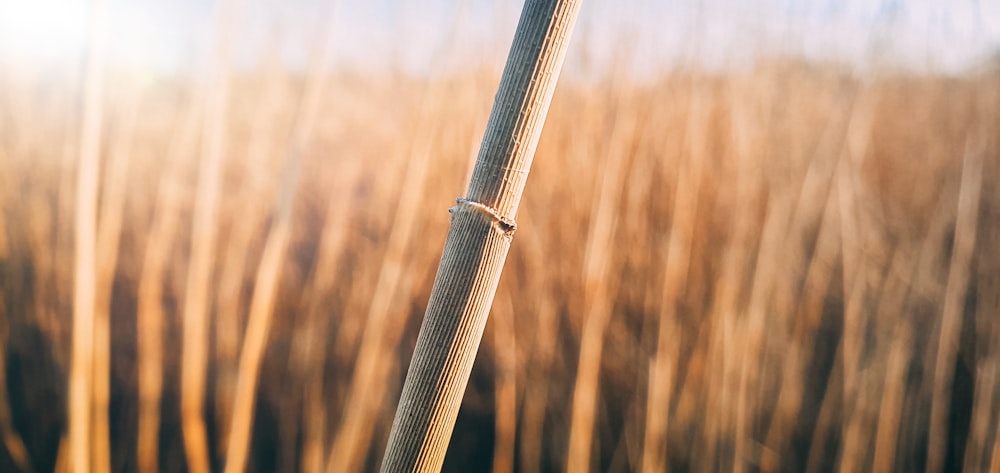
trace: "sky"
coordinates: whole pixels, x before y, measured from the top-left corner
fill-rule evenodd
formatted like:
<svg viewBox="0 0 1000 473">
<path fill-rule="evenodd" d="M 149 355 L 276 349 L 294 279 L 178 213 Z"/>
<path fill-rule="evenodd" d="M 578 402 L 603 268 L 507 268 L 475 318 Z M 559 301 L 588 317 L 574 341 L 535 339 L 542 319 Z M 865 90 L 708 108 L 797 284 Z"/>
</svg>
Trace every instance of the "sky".
<svg viewBox="0 0 1000 473">
<path fill-rule="evenodd" d="M 913 68 L 958 72 L 1000 51 L 1000 0 L 584 0 L 571 52 L 578 57 L 566 66 L 594 72 L 625 62 L 647 72 L 688 64 L 720 67 L 750 63 L 757 54 L 789 53 L 819 60 L 834 60 L 862 64 L 885 62 Z M 396 65 L 417 73 L 451 63 L 454 68 L 466 61 L 502 61 L 513 34 L 521 4 L 512 0 L 395 0 L 344 0 L 334 3 L 315 0 L 236 0 L 233 27 L 233 63 L 250 65 L 275 56 L 293 67 L 302 66 L 328 30 L 333 34 L 334 64 L 358 68 L 377 68 Z M 78 67 L 86 47 L 93 4 L 103 5 L 103 27 L 98 27 L 106 39 L 108 64 L 171 74 L 191 72 L 219 30 L 219 2 L 196 0 L 79 0 L 0 0 L 0 73 L 17 69 Z"/>
</svg>

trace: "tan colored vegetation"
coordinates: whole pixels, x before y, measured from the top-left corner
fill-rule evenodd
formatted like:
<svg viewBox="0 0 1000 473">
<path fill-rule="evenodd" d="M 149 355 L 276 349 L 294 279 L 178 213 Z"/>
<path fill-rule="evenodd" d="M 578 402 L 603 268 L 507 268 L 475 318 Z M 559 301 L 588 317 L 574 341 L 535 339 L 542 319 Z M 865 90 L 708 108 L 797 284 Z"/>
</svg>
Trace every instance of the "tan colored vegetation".
<svg viewBox="0 0 1000 473">
<path fill-rule="evenodd" d="M 831 471 L 987 471 L 1000 465 L 1000 196 L 1000 80 L 988 73 L 949 77 L 883 73 L 858 77 L 837 66 L 771 60 L 741 73 L 674 72 L 644 83 L 627 78 L 586 82 L 565 74 L 548 116 L 494 308 L 445 462 L 446 471 Z M 182 426 L 203 421 L 208 469 L 220 470 L 229 455 L 246 456 L 247 471 L 373 471 L 382 452 L 448 226 L 448 209 L 464 189 L 499 78 L 499 69 L 466 70 L 444 77 L 374 76 L 338 70 L 323 75 L 321 92 L 305 100 L 308 79 L 274 66 L 230 74 L 225 103 L 209 103 L 204 91 L 183 81 L 152 83 L 132 93 L 107 94 L 100 151 L 81 168 L 76 91 L 5 79 L 0 95 L 0 381 L 0 471 L 48 471 L 85 461 L 63 437 L 82 422 L 69 415 L 108 417 L 111 471 L 180 471 L 190 467 Z M 70 405 L 70 388 L 100 380 L 69 347 L 102 347 L 83 323 L 108 304 L 108 411 L 93 386 Z M 183 381 L 185 359 L 204 364 L 204 388 Z M 216 212 L 205 209 L 198 182 L 214 173 Z M 75 267 L 77 231 L 97 259 Z M 289 159 L 299 159 L 299 178 L 291 193 L 284 170 Z M 316 106 L 315 121 L 302 136 L 301 106 Z M 206 324 L 194 332 L 184 319 L 186 304 Z M 189 334 L 205 344 L 200 354 L 183 355 Z M 212 132 L 205 110 L 225 108 Z M 203 158 L 203 146 L 219 146 L 218 162 Z"/>
</svg>

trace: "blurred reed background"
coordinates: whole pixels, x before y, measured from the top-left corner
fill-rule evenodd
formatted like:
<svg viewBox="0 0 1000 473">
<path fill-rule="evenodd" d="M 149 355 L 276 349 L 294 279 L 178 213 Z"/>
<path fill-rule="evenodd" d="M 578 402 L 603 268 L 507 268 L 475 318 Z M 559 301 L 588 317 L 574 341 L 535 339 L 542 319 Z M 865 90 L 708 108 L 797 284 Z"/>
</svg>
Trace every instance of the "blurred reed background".
<svg viewBox="0 0 1000 473">
<path fill-rule="evenodd" d="M 448 454 L 445 471 L 789 471 L 1000 471 L 1000 187 L 1000 69 L 990 57 L 942 68 L 932 53 L 921 63 L 899 61 L 876 39 L 896 34 L 888 25 L 869 21 L 872 55 L 838 59 L 744 42 L 749 51 L 713 60 L 711 1 L 673 7 L 653 1 L 627 6 L 588 0 L 540 143 L 511 252 Z M 517 2 L 383 4 L 399 26 L 385 41 L 344 42 L 353 5 L 298 4 L 297 22 L 269 29 L 253 22 L 285 7 L 247 0 L 191 9 L 186 20 L 205 27 L 180 67 L 130 67 L 114 61 L 114 44 L 130 40 L 105 27 L 121 4 L 98 4 L 85 53 L 61 65 L 4 63 L 0 87 L 0 471 L 158 471 L 351 472 L 377 469 L 444 241 L 452 199 L 464 193 L 520 6 Z M 674 14 L 695 32 L 666 45 L 649 40 Z M 783 38 L 805 45 L 815 32 L 792 22 Z M 604 15 L 619 7 L 634 17 L 609 33 Z M 424 56 L 407 55 L 405 44 L 435 36 Z M 849 42 L 850 30 L 824 32 L 827 43 Z"/>
</svg>

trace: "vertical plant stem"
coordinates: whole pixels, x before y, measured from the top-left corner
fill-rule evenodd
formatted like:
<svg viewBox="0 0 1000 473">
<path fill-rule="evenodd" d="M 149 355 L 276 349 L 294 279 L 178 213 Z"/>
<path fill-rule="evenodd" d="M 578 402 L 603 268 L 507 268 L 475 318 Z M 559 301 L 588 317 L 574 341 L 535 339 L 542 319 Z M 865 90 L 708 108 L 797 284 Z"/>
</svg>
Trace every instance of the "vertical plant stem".
<svg viewBox="0 0 1000 473">
<path fill-rule="evenodd" d="M 390 232 L 386 251 L 368 312 L 352 377 L 346 400 L 343 418 L 335 436 L 326 470 L 329 473 L 358 470 L 364 455 L 367 451 L 374 426 L 374 415 L 384 396 L 385 379 L 389 367 L 386 361 L 386 353 L 398 338 L 405 323 L 402 319 L 393 317 L 392 308 L 397 295 L 408 291 L 405 280 L 404 267 L 411 237 L 417 229 L 418 204 L 426 184 L 430 163 L 430 142 L 426 141 L 415 150 L 407 166 L 405 179 L 410 185 L 404 187 L 400 193 L 396 212 Z"/>
<path fill-rule="evenodd" d="M 618 213 L 627 174 L 628 153 L 623 148 L 631 145 L 636 135 L 637 124 L 634 116 L 624 115 L 617 118 L 609 141 L 614 148 L 608 154 L 601 177 L 601 188 L 593 209 L 584 262 L 584 288 L 585 296 L 583 321 L 576 378 L 573 394 L 569 446 L 567 456 L 567 471 L 584 473 L 589 470 L 592 438 L 600 384 L 599 380 L 605 332 L 613 309 L 614 298 L 613 281 L 609 279 L 614 233 L 618 220 Z"/>
<path fill-rule="evenodd" d="M 398 195 L 396 210 L 389 232 L 386 252 L 383 258 L 362 333 L 342 419 L 335 435 L 326 471 L 330 473 L 358 470 L 365 454 L 369 451 L 379 405 L 384 402 L 388 377 L 393 367 L 391 359 L 387 355 L 398 342 L 406 323 L 407 313 L 393 314 L 395 299 L 410 292 L 412 281 L 405 270 L 411 251 L 412 236 L 419 230 L 420 199 L 432 177 L 429 172 L 439 131 L 431 127 L 418 134 L 411 144 L 401 191 Z M 445 113 L 443 106 L 448 98 L 426 86 L 418 111 L 419 123 L 429 123 Z M 453 39 L 443 44 L 450 45 L 457 44 L 457 31 L 462 8 L 459 3 L 454 10 L 454 20 L 449 23 L 451 30 L 446 34 Z M 430 63 L 436 66 L 444 65 L 447 49 L 439 49 Z M 353 332 L 342 325 L 337 339 L 341 340 Z"/>
<path fill-rule="evenodd" d="M 538 303 L 532 315 L 538 323 L 529 329 L 534 331 L 534 354 L 531 358 L 524 391 L 522 422 L 520 432 L 520 471 L 535 473 L 542 471 L 542 461 L 545 444 L 543 434 L 547 404 L 549 400 L 550 384 L 553 361 L 556 356 L 559 320 L 554 301 L 555 287 L 547 277 L 545 255 L 552 253 L 546 251 L 545 242 L 538 232 L 527 234 L 528 240 L 523 239 L 521 248 L 525 251 L 526 273 L 536 277 L 534 287 L 535 293 L 529 297 Z"/>
<path fill-rule="evenodd" d="M 94 433 L 94 469 L 99 472 L 109 472 L 111 468 L 111 440 L 109 410 L 111 383 L 111 330 L 112 292 L 118 257 L 120 236 L 122 227 L 129 158 L 133 152 L 130 148 L 135 127 L 138 96 L 131 99 L 123 118 L 123 126 L 118 132 L 119 140 L 111 149 L 101 198 L 100 219 L 97 229 L 96 250 L 97 262 L 96 298 L 94 340 L 95 345 L 94 362 Z"/>
<path fill-rule="evenodd" d="M 292 234 L 292 217 L 302 158 L 318 118 L 323 89 L 323 82 L 328 73 L 334 44 L 332 32 L 338 1 L 330 4 L 329 22 L 326 26 L 327 38 L 324 45 L 313 57 L 304 94 L 300 102 L 274 215 L 275 221 L 268 235 L 258 272 L 250 309 L 245 339 L 239 362 L 236 394 L 233 405 L 233 415 L 227 452 L 225 472 L 240 473 L 245 471 L 253 425 L 253 412 L 259 375 L 274 308 L 282 263 Z"/>
<path fill-rule="evenodd" d="M 493 331 L 496 362 L 495 413 L 495 432 L 493 466 L 492 473 L 510 473 L 514 471 L 515 457 L 515 442 L 517 415 L 517 394 L 516 373 L 517 343 L 514 325 L 515 314 L 510 289 L 502 291 L 494 307 L 494 322 Z"/>
<path fill-rule="evenodd" d="M 642 468 L 643 472 L 666 471 L 665 443 L 669 416 L 670 398 L 673 387 L 678 340 L 676 322 L 676 306 L 684 289 L 690 263 L 694 233 L 697 220 L 697 210 L 702 177 L 703 155 L 688 156 L 684 169 L 675 187 L 674 208 L 668 247 L 665 275 L 660 303 L 658 336 L 656 352 L 650 364 L 646 404 L 646 418 L 644 435 Z"/>
<path fill-rule="evenodd" d="M 214 391 L 217 450 L 219 455 L 224 455 L 229 443 L 229 427 L 232 421 L 232 404 L 237 387 L 237 367 L 247 308 L 245 286 L 247 278 L 247 266 L 252 264 L 252 248 L 260 234 L 266 231 L 269 212 L 244 212 L 234 220 L 226 238 L 227 242 L 217 278 L 218 283 L 215 293 L 216 312 L 213 318 L 214 332 Z M 263 182 L 270 177 L 273 167 L 270 162 L 275 148 L 275 111 L 279 105 L 280 92 L 283 80 L 277 66 L 270 66 L 267 71 L 262 88 L 260 102 L 254 113 L 247 150 L 242 160 L 246 175 L 238 187 L 239 201 L 248 202 L 261 199 L 265 194 Z"/>
<path fill-rule="evenodd" d="M 992 458 L 990 466 L 990 472 L 1000 471 L 1000 433 L 996 433 L 994 437 L 994 443 L 992 451 Z"/>
<path fill-rule="evenodd" d="M 177 181 L 183 155 L 193 146 L 200 119 L 199 99 L 182 118 L 177 136 L 172 141 L 164 159 L 167 167 L 160 181 L 154 215 L 144 255 L 138 289 L 136 322 L 137 326 L 137 352 L 139 404 L 137 443 L 137 465 L 139 473 L 154 473 L 158 471 L 160 416 L 163 387 L 164 365 L 163 334 L 164 326 L 163 287 L 172 245 L 176 237 L 180 210 L 180 199 Z"/>
<path fill-rule="evenodd" d="M 943 470 L 947 443 L 947 426 L 955 359 L 958 353 L 962 321 L 973 253 L 975 249 L 980 190 L 982 185 L 983 151 L 967 141 L 962 170 L 954 242 L 948 276 L 938 344 L 933 372 L 934 382 L 930 421 L 927 468 L 927 472 L 936 473 Z"/>
<path fill-rule="evenodd" d="M 1000 379 L 1000 320 L 995 316 L 1000 310 L 1000 276 L 993 268 L 980 265 L 977 272 L 977 298 L 976 345 L 986 348 L 978 350 L 979 355 L 976 361 L 977 370 L 973 402 L 972 423 L 964 457 L 964 471 L 987 470 L 991 446 L 988 442 L 992 431 L 1000 439 Z"/>
<path fill-rule="evenodd" d="M 96 264 L 95 260 L 98 182 L 102 124 L 103 38 L 103 1 L 94 0 L 92 7 L 88 56 L 85 71 L 83 93 L 83 111 L 76 191 L 75 236 L 72 356 L 69 386 L 69 421 L 70 465 L 73 471 L 79 473 L 89 472 L 92 466 L 91 421 L 94 349 L 94 340 L 94 327 Z"/>
<path fill-rule="evenodd" d="M 191 235 L 191 253 L 183 300 L 183 343 L 181 357 L 181 409 L 183 440 L 189 469 L 193 473 L 208 473 L 210 469 L 210 454 L 204 414 L 206 375 L 207 377 L 209 317 L 211 310 L 209 291 L 212 286 L 217 230 L 217 220 L 220 183 L 227 142 L 226 121 L 229 88 L 227 70 L 228 50 L 231 22 L 238 9 L 224 1 L 217 12 L 221 26 L 215 52 L 210 58 L 215 61 L 209 76 L 209 91 L 205 107 L 205 132 L 202 138 L 201 161 L 198 172 Z"/>
<path fill-rule="evenodd" d="M 404 385 L 381 467 L 382 472 L 436 472 L 440 470 L 465 388 L 467 383 L 515 227 L 513 223 L 578 11 L 581 2 L 570 0 L 539 1 L 525 3 L 466 197 L 452 208 L 452 221 L 428 306 Z"/>
<path fill-rule="evenodd" d="M 224 472 L 229 473 L 241 473 L 245 470 L 253 424 L 253 414 L 260 368 L 263 359 L 281 272 L 281 266 L 291 235 L 291 221 L 299 164 L 296 159 L 290 159 L 286 166 L 281 192 L 275 214 L 275 221 L 268 235 L 260 265 L 258 269 L 254 291 L 250 307 L 248 323 L 244 345 L 241 351 L 238 372 L 236 396 L 233 405 L 233 414 Z"/>
<path fill-rule="evenodd" d="M 876 473 L 887 473 L 893 471 L 896 452 L 896 446 L 905 395 L 905 370 L 909 361 L 910 341 L 909 328 L 901 327 L 897 331 L 889 350 L 883 390 L 881 398 L 877 425 L 875 435 L 874 460 L 872 471 Z M 881 314 L 886 317 L 892 314 Z"/>
<path fill-rule="evenodd" d="M 327 410 L 323 402 L 325 365 L 327 361 L 326 344 L 330 318 L 325 310 L 326 295 L 331 291 L 338 280 L 339 263 L 346 247 L 349 227 L 343 221 L 354 202 L 344 190 L 360 173 L 360 165 L 354 161 L 343 167 L 332 186 L 333 190 L 328 199 L 328 206 L 313 272 L 307 282 L 305 320 L 303 329 L 295 333 L 291 361 L 291 369 L 296 370 L 303 380 L 303 401 L 300 414 L 303 425 L 303 435 L 301 459 L 303 473 L 320 473 L 324 467 L 324 442 Z"/>
</svg>

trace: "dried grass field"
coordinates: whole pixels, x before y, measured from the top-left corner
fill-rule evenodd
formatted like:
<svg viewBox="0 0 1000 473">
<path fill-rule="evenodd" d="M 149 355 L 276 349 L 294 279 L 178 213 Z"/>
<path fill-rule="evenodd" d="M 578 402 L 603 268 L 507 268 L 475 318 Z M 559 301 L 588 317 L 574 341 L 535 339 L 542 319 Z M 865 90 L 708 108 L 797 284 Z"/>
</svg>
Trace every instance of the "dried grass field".
<svg viewBox="0 0 1000 473">
<path fill-rule="evenodd" d="M 1000 146 L 1000 74 L 986 70 L 954 75 L 884 71 L 858 73 L 847 66 L 778 58 L 723 73 L 680 68 L 646 81 L 611 73 L 596 81 L 565 74 L 552 105 L 518 217 L 518 229 L 445 463 L 445 471 L 749 471 L 1000 472 Z M 498 63 L 427 78 L 401 72 L 379 76 L 342 69 L 304 74 L 272 64 L 235 70 L 211 84 L 171 79 L 140 84 L 107 69 L 103 96 L 88 101 L 85 89 L 0 77 L 0 471 L 80 471 L 80 457 L 96 471 L 221 471 L 234 456 L 246 455 L 248 472 L 351 472 L 377 469 L 447 230 L 449 208 L 464 190 L 500 75 Z M 87 133 L 98 111 L 100 127 Z"/>
</svg>

